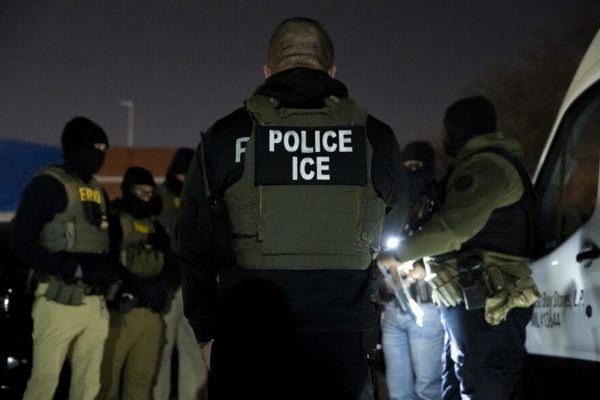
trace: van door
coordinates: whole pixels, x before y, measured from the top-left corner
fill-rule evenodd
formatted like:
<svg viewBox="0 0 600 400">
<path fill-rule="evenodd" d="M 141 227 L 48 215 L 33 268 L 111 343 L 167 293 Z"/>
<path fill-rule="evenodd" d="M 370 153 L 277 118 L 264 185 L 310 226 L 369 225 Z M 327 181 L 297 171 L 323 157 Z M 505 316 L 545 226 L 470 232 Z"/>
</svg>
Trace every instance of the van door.
<svg viewBox="0 0 600 400">
<path fill-rule="evenodd" d="M 540 206 L 543 245 L 545 255 L 532 263 L 533 276 L 543 296 L 535 305 L 533 318 L 527 329 L 527 349 L 530 353 L 595 361 L 600 361 L 600 207 L 598 203 L 600 172 L 600 81 L 596 79 L 563 110 L 563 114 L 545 154 L 542 166 L 536 178 L 535 186 Z"/>
</svg>

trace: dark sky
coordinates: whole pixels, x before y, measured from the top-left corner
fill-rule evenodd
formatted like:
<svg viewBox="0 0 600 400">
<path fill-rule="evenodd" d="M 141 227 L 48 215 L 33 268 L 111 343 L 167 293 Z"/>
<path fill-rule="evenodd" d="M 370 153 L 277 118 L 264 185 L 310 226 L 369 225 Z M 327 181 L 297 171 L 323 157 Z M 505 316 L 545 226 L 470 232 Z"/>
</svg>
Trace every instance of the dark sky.
<svg viewBox="0 0 600 400">
<path fill-rule="evenodd" d="M 196 146 L 198 130 L 208 128 L 214 120 L 234 110 L 263 80 L 262 72 L 268 39 L 275 25 L 284 18 L 300 15 L 320 20 L 334 40 L 339 79 L 348 86 L 351 95 L 372 113 L 392 126 L 402 144 L 415 138 L 436 138 L 446 105 L 465 93 L 463 89 L 487 68 L 495 64 L 513 62 L 520 52 L 534 42 L 541 29 L 560 31 L 571 21 L 570 16 L 596 9 L 597 0 L 433 0 L 413 1 L 391 0 L 306 0 L 300 1 L 216 0 L 204 1 L 71 0 L 0 0 L 0 137 L 56 144 L 65 122 L 76 115 L 88 116 L 104 127 L 113 145 L 124 145 L 126 141 L 127 112 L 118 102 L 127 98 L 135 102 L 135 146 Z"/>
</svg>

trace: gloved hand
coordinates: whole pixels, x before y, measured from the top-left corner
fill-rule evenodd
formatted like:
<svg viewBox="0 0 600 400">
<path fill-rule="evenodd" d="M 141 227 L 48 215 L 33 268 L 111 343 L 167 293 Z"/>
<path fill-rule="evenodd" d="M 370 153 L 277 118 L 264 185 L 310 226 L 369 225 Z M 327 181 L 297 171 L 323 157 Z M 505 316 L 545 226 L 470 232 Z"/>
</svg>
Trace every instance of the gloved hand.
<svg viewBox="0 0 600 400">
<path fill-rule="evenodd" d="M 427 281 L 432 288 L 432 301 L 438 306 L 444 306 L 448 307 L 455 306 L 461 303 L 463 299 L 462 291 L 458 283 L 458 273 L 454 268 L 448 267 L 441 267 L 435 271 L 435 275 Z"/>
<path fill-rule="evenodd" d="M 127 314 L 129 312 L 135 307 L 138 305 L 138 299 L 130 293 L 122 293 L 118 301 L 118 307 L 119 313 L 123 314 Z"/>
<path fill-rule="evenodd" d="M 59 276 L 66 280 L 71 280 L 73 279 L 78 266 L 78 262 L 67 256 L 62 264 L 58 269 L 54 270 L 47 269 L 42 267 L 41 269 L 41 273 Z"/>
<path fill-rule="evenodd" d="M 78 257 L 83 274 L 82 276 L 82 280 L 86 285 L 98 286 L 102 288 L 106 288 L 119 279 L 119 269 L 113 262 L 104 256 L 98 255 L 91 255 L 91 254 L 84 257 Z"/>
</svg>

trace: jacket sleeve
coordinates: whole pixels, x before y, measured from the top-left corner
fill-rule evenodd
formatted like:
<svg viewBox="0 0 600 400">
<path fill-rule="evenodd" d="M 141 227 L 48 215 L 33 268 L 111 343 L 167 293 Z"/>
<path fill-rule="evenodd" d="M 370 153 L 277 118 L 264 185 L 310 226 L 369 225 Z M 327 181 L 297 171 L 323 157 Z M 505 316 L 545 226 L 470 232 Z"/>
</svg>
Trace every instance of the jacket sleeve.
<svg viewBox="0 0 600 400">
<path fill-rule="evenodd" d="M 178 262 L 177 255 L 171 247 L 170 239 L 166 230 L 160 222 L 156 221 L 155 226 L 156 231 L 155 234 L 154 245 L 163 253 L 164 259 L 164 263 L 161 275 L 165 281 L 168 287 L 173 288 L 179 284 Z"/>
<path fill-rule="evenodd" d="M 450 177 L 446 185 L 446 198 L 443 205 L 421 229 L 402 243 L 397 255 L 400 260 L 405 261 L 413 260 L 428 256 L 432 256 L 460 249 L 461 245 L 477 234 L 486 224 L 490 216 L 495 209 L 507 206 L 519 200 L 523 194 L 523 187 L 517 171 L 508 161 L 494 155 L 485 155 L 481 154 L 459 164 Z"/>
<path fill-rule="evenodd" d="M 39 236 L 43 225 L 51 221 L 55 214 L 64 211 L 67 205 L 67 196 L 62 184 L 55 179 L 48 175 L 37 175 L 22 192 L 13 225 L 11 236 L 11 251 L 18 260 L 43 273 L 50 274 L 62 274 L 66 276 L 72 276 L 77 268 L 77 262 L 63 252 L 53 253 L 40 246 Z"/>
<path fill-rule="evenodd" d="M 409 202 L 407 186 L 402 157 L 401 149 L 391 128 L 378 120 L 369 116 L 367 123 L 367 130 L 368 138 L 373 148 L 372 168 L 371 172 L 373 185 L 386 204 L 386 217 L 383 228 L 382 241 L 391 236 L 402 236 L 403 228 L 409 212 Z"/>
<path fill-rule="evenodd" d="M 184 312 L 194 332 L 198 342 L 205 342 L 214 338 L 215 330 L 217 291 L 218 286 L 217 281 L 218 269 L 211 265 L 211 248 L 208 235 L 200 231 L 199 227 L 209 225 L 202 168 L 197 151 L 192 162 L 181 194 L 181 211 L 179 223 L 179 235 L 178 248 L 184 306 Z"/>
</svg>

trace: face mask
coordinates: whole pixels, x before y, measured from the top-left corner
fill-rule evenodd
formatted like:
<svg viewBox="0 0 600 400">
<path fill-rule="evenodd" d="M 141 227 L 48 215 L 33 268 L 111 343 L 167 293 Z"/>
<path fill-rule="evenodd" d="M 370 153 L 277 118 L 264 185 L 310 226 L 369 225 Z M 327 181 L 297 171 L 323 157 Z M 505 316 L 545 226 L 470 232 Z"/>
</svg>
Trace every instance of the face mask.
<svg viewBox="0 0 600 400">
<path fill-rule="evenodd" d="M 126 193 L 123 197 L 122 202 L 123 200 L 123 210 L 130 214 L 135 218 L 144 218 L 160 214 L 162 211 L 162 201 L 160 197 L 156 195 L 152 197 L 149 201 L 145 201 L 139 198 L 131 193 Z"/>
<path fill-rule="evenodd" d="M 172 192 L 178 196 L 180 197 L 183 186 L 183 182 L 178 179 L 173 175 L 168 175 L 165 180 L 166 184 L 166 185 Z"/>
<path fill-rule="evenodd" d="M 431 194 L 433 177 L 433 171 L 428 167 L 424 167 L 416 171 L 411 171 L 407 170 L 406 174 L 409 191 L 409 198 L 411 202 L 415 202 L 420 198 L 424 196 L 430 196 Z"/>
<path fill-rule="evenodd" d="M 84 147 L 86 148 L 64 150 L 64 163 L 66 168 L 78 174 L 82 179 L 87 180 L 93 175 L 99 171 L 103 164 L 105 158 L 105 154 L 104 152 L 93 147 Z"/>
</svg>

